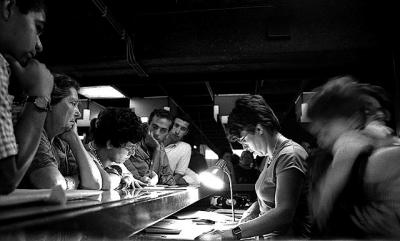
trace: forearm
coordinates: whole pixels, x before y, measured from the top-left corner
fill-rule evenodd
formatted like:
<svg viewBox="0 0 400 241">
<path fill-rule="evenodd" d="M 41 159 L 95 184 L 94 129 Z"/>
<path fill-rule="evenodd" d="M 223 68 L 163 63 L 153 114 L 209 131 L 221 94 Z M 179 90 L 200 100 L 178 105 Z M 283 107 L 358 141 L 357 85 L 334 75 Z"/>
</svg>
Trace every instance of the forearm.
<svg viewBox="0 0 400 241">
<path fill-rule="evenodd" d="M 248 216 L 258 216 L 260 212 L 259 207 L 258 201 L 256 201 L 244 212 L 243 217 Z"/>
<path fill-rule="evenodd" d="M 242 238 L 246 238 L 266 234 L 270 233 L 274 231 L 279 230 L 286 227 L 293 221 L 294 211 L 289 208 L 274 208 L 267 213 L 247 222 L 243 223 L 239 225 L 242 231 Z"/>
<path fill-rule="evenodd" d="M 84 147 L 78 136 L 74 134 L 73 140 L 68 142 L 74 156 L 79 166 L 81 185 L 82 188 L 89 189 L 93 189 L 97 190 L 101 189 L 101 184 L 102 180 L 100 172 L 98 168 L 93 160 L 87 152 Z"/>
<path fill-rule="evenodd" d="M 162 152 L 161 147 L 158 147 L 157 149 L 156 147 L 152 154 L 152 165 L 150 167 L 151 171 L 156 171 L 154 172 L 159 173 L 161 168 L 161 150 Z"/>
<path fill-rule="evenodd" d="M 97 163 L 96 164 L 98 167 L 101 175 L 102 181 L 101 190 L 113 190 L 118 187 L 121 181 L 121 177 L 117 175 L 108 173 Z"/>
<path fill-rule="evenodd" d="M 13 179 L 17 186 L 29 167 L 33 159 L 38 147 L 42 130 L 47 114 L 47 112 L 40 112 L 36 110 L 32 103 L 27 103 L 24 108 L 19 120 L 15 127 L 14 131 L 16 139 L 18 146 L 18 154 L 15 158 L 15 168 L 13 172 L 15 177 L 16 178 Z"/>
<path fill-rule="evenodd" d="M 45 167 L 38 169 L 34 170 L 29 176 L 29 179 L 31 183 L 35 188 L 40 189 L 49 189 L 53 188 L 57 186 L 61 186 L 63 189 L 67 189 L 67 181 L 65 178 L 59 171 L 56 166 L 47 166 L 49 167 Z"/>
<path fill-rule="evenodd" d="M 18 170 L 16 163 L 16 156 L 11 156 L 0 160 L 0 194 L 7 194 L 15 190 L 17 187 L 20 181 L 23 174 L 20 174 L 21 170 Z"/>
</svg>

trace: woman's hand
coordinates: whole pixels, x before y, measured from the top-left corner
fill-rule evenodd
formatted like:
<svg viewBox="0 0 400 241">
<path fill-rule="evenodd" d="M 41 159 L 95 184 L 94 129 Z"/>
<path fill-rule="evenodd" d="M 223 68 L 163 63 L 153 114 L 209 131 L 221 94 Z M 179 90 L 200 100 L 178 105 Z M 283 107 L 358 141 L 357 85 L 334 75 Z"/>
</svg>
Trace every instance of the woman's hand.
<svg viewBox="0 0 400 241">
<path fill-rule="evenodd" d="M 239 220 L 239 224 L 249 221 L 257 217 L 258 215 L 255 214 L 251 212 L 244 212 L 241 219 Z"/>
</svg>

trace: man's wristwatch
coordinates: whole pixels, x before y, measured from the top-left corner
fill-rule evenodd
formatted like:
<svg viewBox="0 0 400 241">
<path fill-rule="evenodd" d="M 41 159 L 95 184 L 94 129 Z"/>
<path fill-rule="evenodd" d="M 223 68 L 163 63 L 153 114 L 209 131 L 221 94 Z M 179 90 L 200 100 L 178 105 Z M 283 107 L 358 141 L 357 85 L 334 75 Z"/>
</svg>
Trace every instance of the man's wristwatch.
<svg viewBox="0 0 400 241">
<path fill-rule="evenodd" d="M 242 237 L 242 231 L 240 227 L 241 226 L 238 226 L 234 228 L 233 227 L 232 232 L 233 236 L 236 240 L 240 240 Z"/>
<path fill-rule="evenodd" d="M 26 100 L 26 102 L 29 102 L 33 103 L 36 108 L 41 112 L 47 112 L 51 110 L 50 101 L 51 100 L 47 97 L 41 96 L 28 96 Z"/>
</svg>

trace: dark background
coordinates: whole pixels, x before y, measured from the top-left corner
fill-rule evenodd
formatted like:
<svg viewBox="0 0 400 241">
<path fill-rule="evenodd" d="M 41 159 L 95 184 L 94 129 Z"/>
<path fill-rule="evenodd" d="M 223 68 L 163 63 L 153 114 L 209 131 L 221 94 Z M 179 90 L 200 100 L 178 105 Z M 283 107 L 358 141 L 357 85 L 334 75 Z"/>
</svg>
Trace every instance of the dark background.
<svg viewBox="0 0 400 241">
<path fill-rule="evenodd" d="M 168 96 L 185 112 L 192 118 L 194 126 L 186 140 L 192 144 L 207 144 L 216 152 L 230 147 L 221 124 L 213 119 L 214 95 L 238 93 L 261 94 L 276 112 L 283 126 L 283 134 L 297 141 L 310 138 L 296 120 L 294 102 L 300 93 L 311 90 L 330 78 L 338 75 L 351 74 L 361 81 L 381 85 L 387 90 L 393 100 L 391 109 L 393 116 L 392 127 L 399 129 L 399 85 L 398 81 L 399 41 L 398 35 L 399 29 L 398 8 L 393 1 L 351 0 L 320 0 L 316 1 L 296 0 L 146 0 L 139 1 L 126 0 L 58 0 L 49 2 L 46 28 L 42 38 L 44 50 L 39 59 L 47 64 L 53 71 L 66 73 L 74 77 L 84 86 L 110 84 L 116 87 L 129 97 Z M 102 105 L 126 106 L 126 100 L 103 100 Z M 135 57 L 128 61 L 127 52 Z"/>
</svg>

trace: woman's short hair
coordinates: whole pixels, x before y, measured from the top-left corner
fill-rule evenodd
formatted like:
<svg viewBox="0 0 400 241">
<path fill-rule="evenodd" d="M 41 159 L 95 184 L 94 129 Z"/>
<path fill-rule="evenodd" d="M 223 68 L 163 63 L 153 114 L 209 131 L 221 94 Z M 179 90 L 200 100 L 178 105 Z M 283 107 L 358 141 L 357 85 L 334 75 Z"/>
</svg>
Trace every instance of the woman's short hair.
<svg viewBox="0 0 400 241">
<path fill-rule="evenodd" d="M 145 136 L 145 132 L 142 124 L 139 118 L 131 109 L 127 108 L 107 108 L 100 112 L 97 119 L 93 133 L 93 137 L 95 144 L 103 147 L 107 145 L 107 141 L 110 141 L 113 146 L 118 148 L 124 145 L 128 142 L 136 143 L 142 140 Z"/>
<path fill-rule="evenodd" d="M 348 118 L 352 117 L 356 114 L 359 114 L 359 116 L 365 125 L 365 105 L 363 97 L 364 93 L 359 84 L 350 76 L 345 76 L 343 77 L 338 77 L 330 80 L 325 84 L 317 89 L 316 90 L 316 94 L 312 97 L 308 103 L 307 115 L 312 121 L 319 120 L 329 120 L 339 118 Z"/>
<path fill-rule="evenodd" d="M 59 103 L 62 99 L 71 95 L 71 93 L 70 89 L 73 88 L 77 90 L 78 91 L 80 87 L 79 86 L 78 82 L 72 78 L 64 74 L 53 74 L 54 80 L 54 85 L 53 90 L 51 94 L 51 105 L 55 105 Z"/>
<path fill-rule="evenodd" d="M 257 124 L 261 124 L 265 128 L 272 132 L 280 131 L 280 125 L 279 121 L 271 107 L 267 104 L 263 97 L 259 95 L 246 95 L 236 100 L 235 105 L 230 115 L 229 114 L 227 129 L 231 139 L 240 137 L 241 130 L 254 131 Z"/>
</svg>

